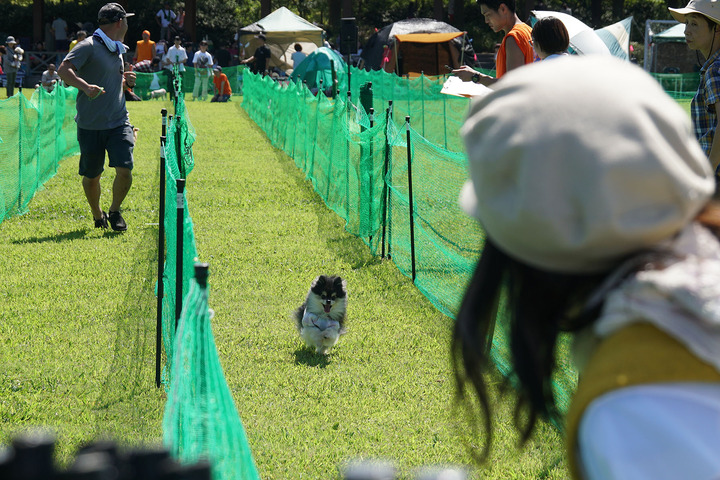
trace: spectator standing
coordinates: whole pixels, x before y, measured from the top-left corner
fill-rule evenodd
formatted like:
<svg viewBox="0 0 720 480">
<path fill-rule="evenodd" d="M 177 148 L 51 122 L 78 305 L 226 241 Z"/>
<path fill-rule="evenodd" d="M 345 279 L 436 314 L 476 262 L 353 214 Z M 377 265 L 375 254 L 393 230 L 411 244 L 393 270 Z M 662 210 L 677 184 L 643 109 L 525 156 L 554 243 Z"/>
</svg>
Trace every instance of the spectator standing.
<svg viewBox="0 0 720 480">
<path fill-rule="evenodd" d="M 134 63 L 140 62 L 144 60 L 152 60 L 157 54 L 156 45 L 154 41 L 150 40 L 150 33 L 147 29 L 142 32 L 142 40 L 137 41 L 135 54 Z"/>
<path fill-rule="evenodd" d="M 161 28 L 160 33 L 160 38 L 169 42 L 171 37 L 171 26 L 172 22 L 176 19 L 176 14 L 171 10 L 169 2 L 164 2 L 163 8 L 158 11 L 156 15 L 156 21 Z"/>
<path fill-rule="evenodd" d="M 227 102 L 230 98 L 232 94 L 232 91 L 226 74 L 222 73 L 222 67 L 216 66 L 213 71 L 214 73 L 213 83 L 214 85 L 215 94 L 211 100 L 211 102 Z"/>
<path fill-rule="evenodd" d="M 227 49 L 225 44 L 220 44 L 220 47 L 216 49 L 213 53 L 215 57 L 215 60 L 217 64 L 224 68 L 230 66 L 231 60 L 231 52 Z"/>
<path fill-rule="evenodd" d="M 199 51 L 195 52 L 193 59 L 193 64 L 195 72 L 195 82 L 193 90 L 193 100 L 204 100 L 207 96 L 209 79 L 213 74 L 212 65 L 213 67 L 213 59 L 211 54 L 207 52 L 208 46 L 208 42 L 205 40 L 201 40 L 199 47 Z"/>
<path fill-rule="evenodd" d="M 184 7 L 180 6 L 179 5 L 177 14 L 175 19 L 173 23 L 174 31 L 175 29 L 175 34 L 182 36 L 185 31 L 184 27 L 185 17 L 185 12 Z"/>
<path fill-rule="evenodd" d="M 2 61 L 3 67 L 6 77 L 6 94 L 8 99 L 14 95 L 14 88 L 16 81 L 17 73 L 20 68 L 22 60 L 22 55 L 17 54 L 15 51 L 18 44 L 13 36 L 8 36 L 6 40 L 6 52 L 3 56 Z"/>
<path fill-rule="evenodd" d="M 496 77 L 483 74 L 466 65 L 451 72 L 464 81 L 471 81 L 488 86 L 494 83 L 509 71 L 534 61 L 534 53 L 531 43 L 531 27 L 520 20 L 516 13 L 516 0 L 480 0 L 480 8 L 486 22 L 494 32 L 503 32 L 504 36 L 497 53 L 496 62 Z"/>
<path fill-rule="evenodd" d="M 87 38 L 87 31 L 83 30 L 79 30 L 75 39 L 71 42 L 69 46 L 69 50 L 71 50 L 80 42 Z"/>
<path fill-rule="evenodd" d="M 271 52 L 269 48 L 266 44 L 266 37 L 264 33 L 261 33 L 254 38 L 260 39 L 261 44 L 256 49 L 253 55 L 240 63 L 245 64 L 252 63 L 251 72 L 263 74 L 268 70 L 269 61 L 271 57 Z"/>
<path fill-rule="evenodd" d="M 171 99 L 175 95 L 173 81 L 173 67 L 177 65 L 179 74 L 185 72 L 185 63 L 188 57 L 185 49 L 181 44 L 181 39 L 179 36 L 175 36 L 174 41 L 174 45 L 169 48 L 163 59 L 163 64 L 168 78 L 167 89 L 171 96 Z"/>
<path fill-rule="evenodd" d="M 54 41 L 54 49 L 57 51 L 67 51 L 69 43 L 68 40 L 68 27 L 66 21 L 57 15 L 51 25 L 51 31 L 53 35 Z"/>
<path fill-rule="evenodd" d="M 293 63 L 293 70 L 297 68 L 297 66 L 308 56 L 302 50 L 302 46 L 299 42 L 294 45 L 295 52 L 291 56 Z"/>
<path fill-rule="evenodd" d="M 0 45 L 0 75 L 4 74 L 4 72 L 2 66 L 3 62 L 3 58 L 7 51 L 7 49 L 5 45 Z"/>
<path fill-rule="evenodd" d="M 720 117 L 718 110 L 720 106 L 720 9 L 717 3 L 706 0 L 695 0 L 689 2 L 685 8 L 676 9 L 670 7 L 670 12 L 674 18 L 685 25 L 685 37 L 688 48 L 699 51 L 706 59 L 700 71 L 700 82 L 696 93 L 691 103 L 691 113 L 696 137 L 708 158 L 713 169 L 717 175 L 720 170 L 720 138 L 717 134 L 717 128 Z"/>
<path fill-rule="evenodd" d="M 53 91 L 56 85 L 60 78 L 56 70 L 55 64 L 49 63 L 47 69 L 42 73 L 41 80 L 41 84 L 44 89 L 49 93 Z"/>
<path fill-rule="evenodd" d="M 64 59 L 58 71 L 61 78 L 69 85 L 79 89 L 76 101 L 78 136 L 80 151 L 79 173 L 83 178 L 82 183 L 87 201 L 92 212 L 96 228 L 107 228 L 109 223 L 114 231 L 123 231 L 128 228 L 120 210 L 121 205 L 132 185 L 133 152 L 135 140 L 125 103 L 124 86 L 135 87 L 136 73 L 124 70 L 123 55 L 128 50 L 122 42 L 128 28 L 127 18 L 135 14 L 126 12 L 122 6 L 116 3 L 107 3 L 99 10 L 98 17 L 99 27 L 90 38 L 76 46 Z M 112 202 L 107 214 L 102 209 L 100 180 L 104 167 L 106 150 L 110 167 L 116 169 L 112 190 Z"/>
</svg>

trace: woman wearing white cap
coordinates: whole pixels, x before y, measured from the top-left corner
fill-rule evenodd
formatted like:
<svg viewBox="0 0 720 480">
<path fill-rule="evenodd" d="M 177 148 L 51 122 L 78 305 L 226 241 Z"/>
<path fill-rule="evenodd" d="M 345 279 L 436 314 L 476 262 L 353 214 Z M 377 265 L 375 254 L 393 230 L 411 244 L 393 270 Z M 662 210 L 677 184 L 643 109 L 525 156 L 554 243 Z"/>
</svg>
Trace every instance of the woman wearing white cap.
<svg viewBox="0 0 720 480">
<path fill-rule="evenodd" d="M 462 131 L 467 148 L 471 181 L 462 189 L 461 204 L 481 222 L 487 240 L 457 317 L 452 348 L 459 400 L 472 404 L 469 391 L 478 396 L 488 449 L 492 435 L 490 406 L 484 374 L 491 369 L 486 339 L 492 330 L 501 290 L 506 293 L 505 316 L 518 399 L 517 429 L 527 440 L 538 419 L 560 416 L 552 387 L 556 342 L 561 332 L 572 332 L 579 383 L 566 418 L 567 460 L 575 479 L 720 479 L 720 208 L 709 202 L 715 186 L 711 169 L 693 134 L 688 117 L 651 77 L 637 67 L 610 57 L 561 57 L 551 62 L 539 62 L 510 73 L 496 84 L 496 90 L 473 104 Z M 536 98 L 553 98 L 552 108 L 537 102 Z"/>
<path fill-rule="evenodd" d="M 691 114 L 696 136 L 716 173 L 720 164 L 720 139 L 716 140 L 715 134 L 718 126 L 720 103 L 720 49 L 720 2 L 707 0 L 691 0 L 685 8 L 669 8 L 673 17 L 680 22 L 686 24 L 685 35 L 688 47 L 701 53 L 705 59 L 704 63 L 700 71 L 701 79 L 698 90 L 691 103 Z"/>
<path fill-rule="evenodd" d="M 15 51 L 17 46 L 17 42 L 13 36 L 8 36 L 6 40 L 6 52 L 2 58 L 2 62 L 3 70 L 6 76 L 6 90 L 7 98 L 14 96 L 14 85 L 15 87 L 17 73 L 19 69 L 22 58 L 22 54 L 21 53 L 18 61 L 18 55 Z"/>
</svg>

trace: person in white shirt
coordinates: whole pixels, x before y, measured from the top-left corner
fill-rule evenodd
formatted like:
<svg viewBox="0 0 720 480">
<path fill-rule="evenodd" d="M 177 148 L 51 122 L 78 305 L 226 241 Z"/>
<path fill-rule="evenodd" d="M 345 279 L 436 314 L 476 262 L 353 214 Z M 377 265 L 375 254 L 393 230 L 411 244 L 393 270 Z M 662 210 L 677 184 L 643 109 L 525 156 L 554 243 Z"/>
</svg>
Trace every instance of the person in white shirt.
<svg viewBox="0 0 720 480">
<path fill-rule="evenodd" d="M 193 91 L 193 100 L 204 100 L 207 96 L 209 78 L 213 75 L 212 71 L 213 61 L 212 55 L 207 52 L 208 47 L 208 43 L 206 40 L 202 40 L 199 46 L 200 50 L 195 53 L 192 61 L 195 69 L 195 81 Z"/>
<path fill-rule="evenodd" d="M 68 31 L 67 22 L 60 17 L 61 16 L 57 16 L 54 20 L 51 25 L 51 32 L 53 33 L 55 42 L 54 46 L 55 50 L 60 51 L 67 51 L 69 44 L 67 35 Z"/>
<path fill-rule="evenodd" d="M 188 58 L 185 48 L 181 44 L 181 38 L 177 35 L 174 40 L 174 45 L 169 48 L 163 59 L 163 66 L 168 77 L 168 91 L 172 97 L 174 96 L 173 75 L 173 69 L 176 64 L 178 67 L 178 71 L 181 73 L 185 71 L 185 63 Z"/>
<path fill-rule="evenodd" d="M 52 92 L 60 78 L 56 70 L 56 66 L 54 64 L 50 63 L 47 70 L 43 72 L 41 79 L 41 83 L 42 85 L 48 93 Z"/>
<path fill-rule="evenodd" d="M 297 42 L 294 46 L 295 52 L 291 56 L 293 63 L 293 69 L 294 71 L 297 67 L 307 56 L 302 50 L 302 45 Z"/>
<path fill-rule="evenodd" d="M 156 17 L 156 21 L 161 28 L 160 34 L 160 38 L 169 42 L 170 38 L 171 31 L 170 27 L 172 23 L 177 17 L 170 7 L 169 2 L 165 2 L 162 9 L 157 12 Z"/>
</svg>

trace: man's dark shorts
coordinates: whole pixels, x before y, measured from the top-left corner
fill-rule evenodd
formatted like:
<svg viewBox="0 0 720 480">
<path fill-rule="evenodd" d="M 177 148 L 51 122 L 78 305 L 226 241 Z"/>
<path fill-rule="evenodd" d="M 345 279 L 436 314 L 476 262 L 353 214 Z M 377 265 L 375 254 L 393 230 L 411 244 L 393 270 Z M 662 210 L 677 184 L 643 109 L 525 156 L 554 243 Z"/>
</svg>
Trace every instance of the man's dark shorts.
<svg viewBox="0 0 720 480">
<path fill-rule="evenodd" d="M 80 151 L 79 174 L 89 178 L 94 178 L 100 175 L 104 170 L 105 152 L 108 152 L 109 167 L 133 168 L 133 160 L 134 138 L 132 125 L 126 124 L 109 130 L 89 130 L 78 128 L 77 135 Z"/>
</svg>

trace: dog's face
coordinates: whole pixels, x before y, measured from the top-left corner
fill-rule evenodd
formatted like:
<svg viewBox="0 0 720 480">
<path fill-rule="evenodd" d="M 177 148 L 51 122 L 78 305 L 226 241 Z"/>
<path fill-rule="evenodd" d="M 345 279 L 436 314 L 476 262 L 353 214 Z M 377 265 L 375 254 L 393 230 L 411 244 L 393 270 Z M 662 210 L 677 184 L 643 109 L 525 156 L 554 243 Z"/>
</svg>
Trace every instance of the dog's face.
<svg viewBox="0 0 720 480">
<path fill-rule="evenodd" d="M 334 276 L 329 276 L 321 275 L 314 280 L 308 295 L 307 307 L 311 312 L 319 315 L 323 313 L 331 317 L 344 316 L 347 296 L 346 283 L 342 278 Z"/>
</svg>

